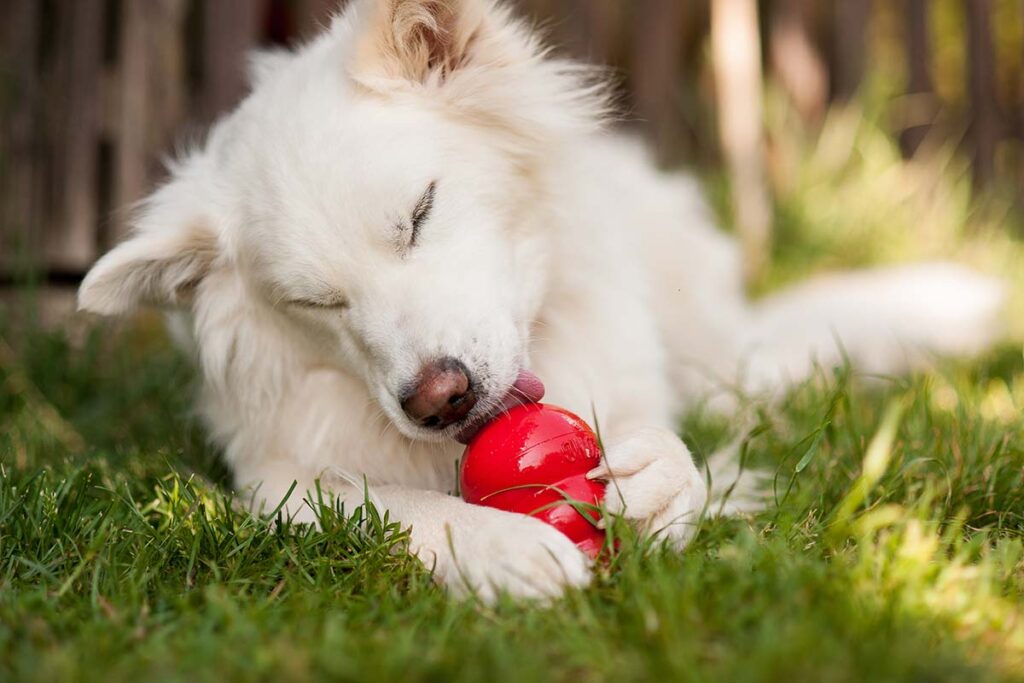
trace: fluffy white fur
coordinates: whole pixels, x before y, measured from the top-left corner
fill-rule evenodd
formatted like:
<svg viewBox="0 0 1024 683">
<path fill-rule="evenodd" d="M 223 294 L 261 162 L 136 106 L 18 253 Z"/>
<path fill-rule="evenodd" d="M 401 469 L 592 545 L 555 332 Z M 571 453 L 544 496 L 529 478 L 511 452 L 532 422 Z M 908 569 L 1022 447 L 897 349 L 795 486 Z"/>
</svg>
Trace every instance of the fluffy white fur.
<svg viewBox="0 0 1024 683">
<path fill-rule="evenodd" d="M 142 304 L 181 307 L 203 376 L 202 413 L 242 487 L 260 504 L 277 505 L 293 482 L 310 491 L 317 479 L 341 498 L 361 503 L 366 480 L 376 501 L 412 530 L 412 551 L 436 569 L 437 579 L 456 591 L 548 597 L 589 581 L 588 562 L 565 537 L 532 518 L 468 505 L 450 495 L 461 446 L 406 419 L 397 397 L 425 361 L 441 356 L 460 358 L 479 381 L 482 412 L 497 403 L 524 366 L 545 379 L 550 402 L 599 419 L 608 446 L 607 463 L 593 476 L 614 477 L 621 495 L 609 496 L 609 507 L 682 547 L 709 497 L 704 478 L 675 432 L 679 412 L 695 400 L 728 399 L 727 387 L 762 393 L 806 376 L 812 361 L 838 363 L 841 349 L 872 372 L 896 372 L 933 353 L 966 353 L 985 346 L 995 333 L 1001 297 L 1000 285 L 952 266 L 940 265 L 840 276 L 807 284 L 755 305 L 744 299 L 736 247 L 715 228 L 692 179 L 656 172 L 639 146 L 601 128 L 606 102 L 586 69 L 547 57 L 529 30 L 487 0 L 356 0 L 323 36 L 299 50 L 255 59 L 253 92 L 238 109 L 216 125 L 204 147 L 175 166 L 171 179 L 141 208 L 135 235 L 99 261 L 81 286 L 80 307 L 105 314 L 123 314 Z M 411 213 L 430 183 L 437 183 L 433 210 L 411 244 Z M 313 516 L 296 494 L 287 509 L 300 520 Z"/>
</svg>

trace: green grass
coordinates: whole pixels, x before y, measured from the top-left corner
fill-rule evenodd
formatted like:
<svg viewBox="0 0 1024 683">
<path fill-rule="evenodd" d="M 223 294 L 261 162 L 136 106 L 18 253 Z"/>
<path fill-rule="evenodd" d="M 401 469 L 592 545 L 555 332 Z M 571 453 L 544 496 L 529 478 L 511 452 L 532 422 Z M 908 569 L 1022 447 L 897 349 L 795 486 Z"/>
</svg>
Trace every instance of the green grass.
<svg viewBox="0 0 1024 683">
<path fill-rule="evenodd" d="M 756 428 L 747 445 L 751 459 L 775 472 L 778 503 L 754 520 L 709 521 L 687 553 L 675 554 L 626 537 L 619 557 L 600 571 L 594 586 L 547 608 L 506 602 L 492 608 L 449 600 L 417 563 L 396 552 L 403 531 L 370 510 L 338 511 L 325 504 L 322 529 L 288 527 L 252 517 L 231 503 L 225 472 L 188 413 L 193 372 L 148 320 L 124 327 L 100 327 L 74 347 L 56 333 L 7 334 L 0 366 L 0 680 L 321 680 L 703 680 L 910 681 L 1024 680 L 1024 395 L 1024 362 L 1019 345 L 994 352 L 981 361 L 869 387 L 848 373 L 822 376 L 793 392 L 781 412 L 752 407 Z M 734 436 L 730 422 L 692 414 L 682 428 L 694 450 L 705 454 Z"/>
</svg>

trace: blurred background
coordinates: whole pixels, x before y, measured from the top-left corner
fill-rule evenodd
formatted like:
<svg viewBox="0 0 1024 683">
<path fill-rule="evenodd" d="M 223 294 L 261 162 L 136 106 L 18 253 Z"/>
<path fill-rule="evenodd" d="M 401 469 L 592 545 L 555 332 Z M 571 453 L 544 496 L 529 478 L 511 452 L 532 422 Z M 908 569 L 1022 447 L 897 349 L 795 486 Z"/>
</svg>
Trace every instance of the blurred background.
<svg viewBox="0 0 1024 683">
<path fill-rule="evenodd" d="M 611 67 L 621 95 L 622 123 L 646 137 L 665 168 L 690 168 L 701 176 L 725 227 L 738 231 L 745 246 L 749 289 L 756 293 L 815 270 L 933 257 L 953 258 L 1015 278 L 1022 277 L 1020 188 L 1024 182 L 1024 0 L 515 0 L 517 10 L 545 32 L 559 51 Z M 201 136 L 205 126 L 245 95 L 244 56 L 252 48 L 296 45 L 314 35 L 342 3 L 337 0 L 1 0 L 0 5 L 0 290 L 7 293 L 22 285 L 42 286 L 49 293 L 39 315 L 60 315 L 72 307 L 74 287 L 92 262 L 125 234 L 126 209 L 162 179 L 165 155 Z"/>
</svg>

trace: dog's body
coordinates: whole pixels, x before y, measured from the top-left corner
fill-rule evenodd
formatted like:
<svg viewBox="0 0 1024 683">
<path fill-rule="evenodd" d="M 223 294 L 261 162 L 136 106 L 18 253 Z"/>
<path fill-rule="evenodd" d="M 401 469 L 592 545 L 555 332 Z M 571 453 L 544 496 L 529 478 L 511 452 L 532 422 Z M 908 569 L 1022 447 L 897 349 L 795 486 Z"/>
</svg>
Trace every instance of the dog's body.
<svg viewBox="0 0 1024 683">
<path fill-rule="evenodd" d="M 707 501 L 706 481 L 675 432 L 679 411 L 698 399 L 727 399 L 731 390 L 762 392 L 806 375 L 813 357 L 825 364 L 839 361 L 838 338 L 851 358 L 874 371 L 899 371 L 920 352 L 971 352 L 990 341 L 1001 297 L 998 285 L 953 267 L 938 266 L 832 278 L 751 306 L 743 296 L 738 250 L 714 226 L 691 179 L 657 174 L 638 146 L 599 129 L 604 99 L 579 68 L 544 57 L 527 30 L 484 0 L 357 0 L 326 35 L 294 54 L 274 55 L 257 63 L 253 95 L 215 129 L 205 148 L 174 169 L 172 181 L 152 197 L 139 218 L 137 235 L 102 259 L 82 285 L 81 306 L 101 313 L 118 314 L 144 303 L 190 305 L 187 325 L 205 380 L 202 412 L 234 471 L 238 485 L 274 507 L 296 481 L 299 493 L 320 482 L 340 497 L 362 502 L 364 480 L 379 505 L 412 529 L 412 548 L 450 588 L 547 596 L 589 580 L 586 560 L 564 536 L 531 518 L 468 505 L 451 496 L 461 447 L 450 436 L 495 411 L 527 366 L 547 383 L 547 401 L 598 419 L 608 448 L 606 465 L 593 476 L 614 477 L 620 494 L 609 498 L 609 508 L 682 547 Z M 424 391 L 424 368 L 437 359 L 471 388 L 470 412 L 447 425 L 411 417 L 410 400 Z M 300 520 L 313 518 L 296 493 L 288 508 Z"/>
</svg>

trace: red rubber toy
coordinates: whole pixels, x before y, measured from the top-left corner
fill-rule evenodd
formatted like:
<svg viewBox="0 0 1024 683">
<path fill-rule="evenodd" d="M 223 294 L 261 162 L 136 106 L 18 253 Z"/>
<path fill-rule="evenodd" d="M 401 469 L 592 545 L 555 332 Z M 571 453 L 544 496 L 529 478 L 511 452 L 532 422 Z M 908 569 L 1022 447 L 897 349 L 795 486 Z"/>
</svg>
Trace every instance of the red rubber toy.
<svg viewBox="0 0 1024 683">
<path fill-rule="evenodd" d="M 561 531 L 591 558 L 596 558 L 605 544 L 605 533 L 594 525 L 601 517 L 594 507 L 602 502 L 606 486 L 600 482 L 588 480 L 585 475 L 600 464 L 601 452 L 597 436 L 582 419 L 570 412 L 553 406 L 535 403 L 513 407 L 487 424 L 471 440 L 462 459 L 460 475 L 461 494 L 467 502 L 534 516 Z M 584 504 L 575 507 L 566 498 Z"/>
</svg>

